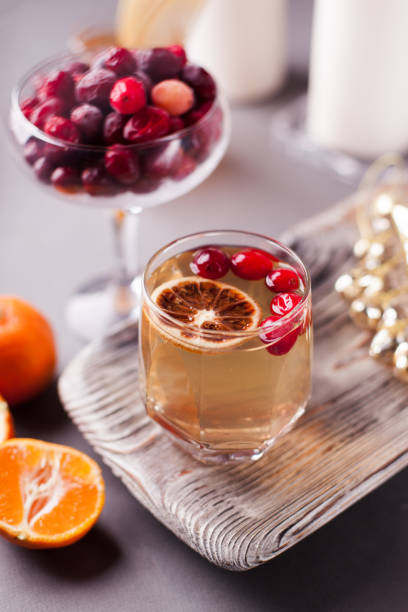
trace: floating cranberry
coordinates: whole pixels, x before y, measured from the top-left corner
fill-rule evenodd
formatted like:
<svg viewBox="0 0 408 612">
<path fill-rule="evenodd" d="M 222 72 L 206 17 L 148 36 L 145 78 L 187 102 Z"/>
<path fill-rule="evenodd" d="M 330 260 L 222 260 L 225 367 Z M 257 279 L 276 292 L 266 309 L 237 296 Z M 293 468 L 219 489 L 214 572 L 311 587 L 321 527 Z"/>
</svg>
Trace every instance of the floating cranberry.
<svg viewBox="0 0 408 612">
<path fill-rule="evenodd" d="M 71 188 L 80 185 L 80 177 L 77 169 L 71 166 L 59 166 L 52 171 L 51 177 L 51 181 L 54 186 L 60 188 Z"/>
<path fill-rule="evenodd" d="M 190 110 L 194 104 L 194 92 L 187 84 L 177 79 L 168 79 L 160 82 L 153 87 L 151 94 L 152 100 L 155 105 L 167 111 L 170 115 L 175 116 L 182 115 Z"/>
<path fill-rule="evenodd" d="M 101 130 L 104 117 L 102 111 L 97 106 L 88 104 L 82 104 L 73 109 L 71 112 L 70 118 L 72 122 L 80 131 L 87 142 L 93 142 L 97 141 L 101 133 Z"/>
<path fill-rule="evenodd" d="M 214 247 L 207 247 L 201 249 L 194 254 L 193 260 L 190 264 L 190 267 L 193 273 L 207 279 L 218 279 L 224 276 L 228 272 L 230 265 L 229 259 L 221 249 Z"/>
<path fill-rule="evenodd" d="M 113 109 L 122 114 L 128 115 L 136 113 L 146 105 L 146 95 L 143 83 L 135 78 L 133 77 L 126 77 L 117 81 L 113 87 L 110 94 L 110 103 Z"/>
<path fill-rule="evenodd" d="M 109 103 L 109 96 L 112 88 L 117 79 L 116 75 L 113 71 L 101 68 L 85 73 L 77 83 L 75 91 L 77 100 L 80 102 L 106 106 L 107 107 Z"/>
<path fill-rule="evenodd" d="M 63 113 L 64 109 L 64 103 L 58 98 L 50 98 L 35 108 L 32 112 L 30 116 L 30 120 L 37 128 L 43 129 L 45 122 L 49 116 L 54 115 L 59 115 Z"/>
<path fill-rule="evenodd" d="M 124 143 L 123 129 L 128 120 L 128 117 L 119 114 L 115 112 L 110 112 L 105 118 L 103 128 L 103 136 L 106 144 L 113 144 Z"/>
<path fill-rule="evenodd" d="M 181 61 L 181 66 L 184 67 L 187 62 L 187 58 L 186 53 L 183 47 L 180 45 L 175 44 L 168 47 L 167 48 L 168 50 L 177 56 L 180 57 Z"/>
<path fill-rule="evenodd" d="M 127 75 L 136 70 L 136 62 L 134 57 L 130 51 L 124 48 L 118 47 L 112 47 L 102 52 L 95 58 L 94 67 L 105 68 L 114 72 L 119 76 Z"/>
<path fill-rule="evenodd" d="M 125 125 L 123 133 L 126 140 L 135 143 L 144 142 L 158 138 L 167 135 L 170 130 L 170 118 L 167 112 L 161 109 L 152 106 L 148 106 L 143 109 L 131 117 Z"/>
<path fill-rule="evenodd" d="M 285 322 L 279 326 L 278 322 L 282 318 L 278 315 L 271 315 L 261 322 L 259 336 L 262 342 L 271 345 L 266 348 L 272 355 L 282 355 L 287 353 L 293 346 L 299 334 L 299 329 L 292 329 L 292 324 L 289 322 Z"/>
<path fill-rule="evenodd" d="M 267 347 L 268 352 L 273 355 L 277 356 L 281 356 L 287 354 L 292 348 L 296 342 L 299 334 L 299 329 L 294 329 L 288 333 L 281 339 Z"/>
<path fill-rule="evenodd" d="M 280 293 L 273 298 L 270 305 L 271 313 L 279 316 L 283 316 L 292 311 L 299 303 L 302 299 L 302 297 L 295 293 L 286 292 L 284 293 Z"/>
<path fill-rule="evenodd" d="M 184 129 L 185 125 L 184 126 L 184 121 L 179 117 L 171 117 L 170 120 L 170 133 L 174 133 Z"/>
<path fill-rule="evenodd" d="M 69 103 L 73 101 L 75 83 L 71 74 L 64 70 L 54 70 L 46 77 L 42 86 L 41 87 L 41 94 L 46 99 L 53 97 L 59 97 L 67 103 Z"/>
<path fill-rule="evenodd" d="M 166 79 L 178 77 L 183 65 L 183 61 L 181 57 L 171 51 L 167 48 L 158 47 L 150 50 L 148 53 L 141 57 L 143 58 L 140 64 L 138 64 L 138 68 L 143 70 L 156 82 Z"/>
<path fill-rule="evenodd" d="M 197 166 L 197 162 L 189 155 L 187 153 L 183 153 L 181 159 L 172 175 L 173 180 L 180 181 L 184 179 L 189 175 L 194 172 Z"/>
<path fill-rule="evenodd" d="M 23 154 L 26 161 L 32 166 L 38 158 L 42 156 L 43 148 L 43 143 L 35 138 L 31 138 L 24 144 Z"/>
<path fill-rule="evenodd" d="M 140 173 L 139 162 L 136 153 L 118 144 L 112 146 L 105 154 L 105 165 L 107 172 L 121 183 L 125 185 L 129 185 L 134 183 L 138 180 Z"/>
<path fill-rule="evenodd" d="M 54 115 L 47 119 L 44 125 L 44 130 L 48 135 L 73 144 L 78 144 L 81 139 L 80 133 L 78 129 L 71 120 L 65 118 L 60 116 Z"/>
<path fill-rule="evenodd" d="M 37 159 L 33 165 L 33 168 L 37 178 L 44 182 L 49 182 L 52 173 L 54 169 L 55 165 L 50 162 L 47 158 L 43 156 Z"/>
<path fill-rule="evenodd" d="M 114 182 L 103 167 L 98 165 L 86 167 L 82 172 L 81 177 L 83 187 L 86 192 L 93 196 L 109 196 L 120 192 L 122 188 Z"/>
<path fill-rule="evenodd" d="M 191 125 L 196 123 L 204 117 L 213 105 L 213 102 L 207 101 L 197 106 L 187 113 L 183 119 L 186 125 Z"/>
<path fill-rule="evenodd" d="M 216 87 L 215 82 L 211 75 L 203 68 L 194 64 L 187 64 L 183 69 L 180 78 L 193 88 L 198 99 L 203 100 L 214 100 L 216 93 Z"/>
<path fill-rule="evenodd" d="M 38 105 L 39 101 L 37 97 L 33 96 L 25 100 L 21 103 L 20 108 L 22 112 L 27 119 L 29 119 L 31 114 L 36 107 Z"/>
<path fill-rule="evenodd" d="M 273 260 L 269 254 L 259 249 L 246 249 L 236 253 L 231 257 L 231 266 L 234 273 L 241 278 L 248 280 L 258 280 L 265 277 L 271 270 L 273 266 Z"/>
<path fill-rule="evenodd" d="M 295 270 L 288 268 L 277 268 L 266 276 L 265 281 L 267 287 L 272 291 L 276 293 L 285 292 L 296 291 L 299 287 L 299 278 Z"/>
</svg>

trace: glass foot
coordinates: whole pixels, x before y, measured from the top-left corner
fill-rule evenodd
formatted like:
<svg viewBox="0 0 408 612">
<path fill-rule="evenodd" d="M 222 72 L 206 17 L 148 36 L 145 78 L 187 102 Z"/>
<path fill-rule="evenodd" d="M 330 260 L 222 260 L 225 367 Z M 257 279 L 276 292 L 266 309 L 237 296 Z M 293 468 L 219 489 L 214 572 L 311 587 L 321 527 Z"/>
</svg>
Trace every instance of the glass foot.
<svg viewBox="0 0 408 612">
<path fill-rule="evenodd" d="M 100 278 L 88 283 L 75 292 L 69 300 L 66 309 L 66 320 L 69 327 L 80 339 L 89 341 L 105 334 L 114 326 L 129 319 L 137 319 L 139 315 L 141 282 L 141 276 L 138 276 L 126 285 L 118 285 L 109 277 Z"/>
</svg>

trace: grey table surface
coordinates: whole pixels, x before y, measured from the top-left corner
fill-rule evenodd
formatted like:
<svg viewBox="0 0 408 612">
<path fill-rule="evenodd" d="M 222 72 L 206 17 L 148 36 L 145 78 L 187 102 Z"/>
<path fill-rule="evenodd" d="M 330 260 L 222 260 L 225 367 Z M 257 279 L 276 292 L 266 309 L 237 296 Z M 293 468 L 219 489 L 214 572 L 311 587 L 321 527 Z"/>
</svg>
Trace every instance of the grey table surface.
<svg viewBox="0 0 408 612">
<path fill-rule="evenodd" d="M 37 552 L 21 549 L 0 541 L 0 612 L 85 611 L 123 610 L 184 612 L 295 611 L 406 611 L 408 595 L 408 470 L 403 472 L 315 534 L 266 565 L 244 574 L 234 574 L 211 565 L 175 538 L 138 503 L 108 469 L 104 468 L 107 491 L 106 507 L 96 527 L 82 541 L 67 549 Z M 281 96 L 267 104 L 234 108 L 232 144 L 222 165 L 202 186 L 175 202 L 143 213 L 140 252 L 142 262 L 164 243 L 187 232 L 220 227 L 242 228 L 277 235 L 300 220 L 320 211 L 352 192 L 352 185 L 343 184 L 334 176 L 287 157 L 267 130 L 273 113 L 285 99 Z M 0 267 L 0 293 L 16 294 L 32 302 L 49 317 L 57 334 L 60 370 L 82 346 L 71 334 L 64 322 L 64 303 L 77 285 L 111 266 L 111 239 L 105 214 L 60 203 L 24 177 L 12 158 L 4 131 L 1 144 Z M 34 62 L 63 49 L 69 33 L 86 23 L 109 22 L 116 6 L 113 0 L 72 0 L 68 3 L 54 0 L 0 0 L 0 41 L 2 62 L 1 113 L 6 113 L 9 92 L 17 77 Z M 45 394 L 14 412 L 18 434 L 68 444 L 93 454 L 86 442 L 64 414 L 53 385 Z M 291 0 L 289 24 L 291 68 L 300 73 L 306 69 L 312 4 L 309 0 Z"/>
</svg>

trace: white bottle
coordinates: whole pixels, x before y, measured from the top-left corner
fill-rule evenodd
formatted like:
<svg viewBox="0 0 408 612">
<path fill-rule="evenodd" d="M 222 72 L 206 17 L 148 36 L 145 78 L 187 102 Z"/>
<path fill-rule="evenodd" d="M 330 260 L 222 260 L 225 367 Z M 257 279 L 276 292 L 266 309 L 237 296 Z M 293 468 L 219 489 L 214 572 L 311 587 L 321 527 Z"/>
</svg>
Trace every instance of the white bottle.
<svg viewBox="0 0 408 612">
<path fill-rule="evenodd" d="M 388 150 L 403 151 L 408 150 L 408 0 L 316 0 L 313 26 L 307 118 L 307 129 L 310 139 L 323 147 L 336 149 L 365 158 L 375 157 Z"/>
<path fill-rule="evenodd" d="M 284 81 L 287 64 L 286 41 L 286 0 L 208 0 L 206 5 L 187 39 L 188 56 L 198 63 L 207 67 L 216 78 L 225 93 L 234 101 L 245 102 L 257 101 L 270 95 L 277 91 Z"/>
</svg>

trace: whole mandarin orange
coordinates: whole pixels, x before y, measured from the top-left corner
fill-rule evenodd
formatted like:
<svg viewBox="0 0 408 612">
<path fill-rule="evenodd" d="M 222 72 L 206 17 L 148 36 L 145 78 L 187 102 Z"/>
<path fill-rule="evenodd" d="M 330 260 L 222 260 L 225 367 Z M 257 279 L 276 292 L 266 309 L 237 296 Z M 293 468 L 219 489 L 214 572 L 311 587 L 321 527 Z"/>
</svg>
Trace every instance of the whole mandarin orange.
<svg viewBox="0 0 408 612">
<path fill-rule="evenodd" d="M 28 400 L 44 388 L 52 379 L 56 363 L 56 351 L 54 338 L 52 330 L 48 322 L 43 315 L 30 305 L 17 297 L 2 295 L 0 299 L 0 392 L 8 403 L 12 405 Z"/>
</svg>

